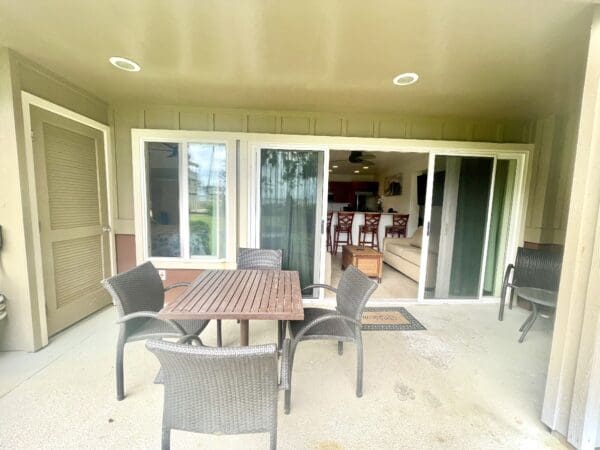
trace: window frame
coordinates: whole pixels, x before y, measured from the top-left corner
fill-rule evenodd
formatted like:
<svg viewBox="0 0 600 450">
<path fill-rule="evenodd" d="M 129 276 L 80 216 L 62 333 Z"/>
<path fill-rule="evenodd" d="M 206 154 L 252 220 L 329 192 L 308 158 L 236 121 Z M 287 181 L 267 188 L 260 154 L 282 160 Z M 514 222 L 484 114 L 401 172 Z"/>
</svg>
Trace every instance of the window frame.
<svg viewBox="0 0 600 450">
<path fill-rule="evenodd" d="M 150 261 L 158 267 L 168 269 L 196 269 L 231 268 L 235 265 L 237 242 L 237 228 L 236 213 L 237 141 L 231 138 L 202 135 L 190 132 L 151 130 L 139 130 L 138 134 L 132 131 L 134 154 L 133 180 L 134 184 L 134 205 L 136 213 L 135 229 L 136 237 L 136 253 L 138 263 Z M 225 214 L 225 234 L 227 238 L 224 256 L 206 255 L 190 256 L 189 191 L 188 153 L 190 144 L 224 144 L 226 153 Z M 179 146 L 178 176 L 180 257 L 150 256 L 150 225 L 148 211 L 148 168 L 146 144 L 152 142 L 174 143 Z"/>
</svg>

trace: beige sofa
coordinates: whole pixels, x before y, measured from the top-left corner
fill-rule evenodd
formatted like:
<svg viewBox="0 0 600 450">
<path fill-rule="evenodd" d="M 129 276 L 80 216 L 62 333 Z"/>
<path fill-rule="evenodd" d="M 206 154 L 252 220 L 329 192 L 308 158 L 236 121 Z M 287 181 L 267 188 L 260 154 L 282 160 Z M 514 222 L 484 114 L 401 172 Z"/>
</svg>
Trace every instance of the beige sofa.
<svg viewBox="0 0 600 450">
<path fill-rule="evenodd" d="M 384 239 L 383 246 L 383 256 L 384 262 L 388 264 L 400 272 L 417 282 L 419 281 L 420 269 L 421 247 L 423 228 L 419 227 L 415 232 L 411 238 L 392 238 L 388 237 Z"/>
</svg>

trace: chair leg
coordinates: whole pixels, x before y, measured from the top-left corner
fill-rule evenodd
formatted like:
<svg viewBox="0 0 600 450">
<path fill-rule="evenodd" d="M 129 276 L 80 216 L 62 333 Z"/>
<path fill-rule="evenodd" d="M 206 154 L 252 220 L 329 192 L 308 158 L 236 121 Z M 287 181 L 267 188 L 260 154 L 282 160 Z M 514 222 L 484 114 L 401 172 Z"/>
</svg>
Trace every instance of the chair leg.
<svg viewBox="0 0 600 450">
<path fill-rule="evenodd" d="M 512 309 L 513 307 L 514 295 L 514 291 L 512 288 L 511 291 L 509 305 L 509 309 L 513 310 Z"/>
<path fill-rule="evenodd" d="M 280 319 L 277 323 L 278 329 L 278 347 L 279 351 L 281 351 L 283 347 L 283 341 L 285 340 L 286 334 L 286 323 L 288 322 L 281 320 Z"/>
<path fill-rule="evenodd" d="M 525 337 L 532 327 L 536 320 L 538 315 L 538 309 L 536 304 L 532 302 L 532 306 L 533 310 L 530 317 L 522 327 L 523 328 L 524 327 L 521 337 L 519 339 L 519 343 L 522 343 Z"/>
<path fill-rule="evenodd" d="M 277 431 L 275 430 L 270 433 L 270 450 L 276 450 L 277 446 Z"/>
<path fill-rule="evenodd" d="M 171 429 L 163 426 L 162 431 L 162 440 L 161 449 L 164 450 L 170 450 L 170 439 Z"/>
<path fill-rule="evenodd" d="M 338 341 L 338 354 L 341 355 L 343 354 L 343 341 Z"/>
<path fill-rule="evenodd" d="M 503 321 L 504 312 L 505 306 L 505 299 L 508 288 L 504 283 L 501 290 L 500 301 L 500 303 L 498 319 L 499 321 Z"/>
<path fill-rule="evenodd" d="M 293 340 L 290 349 L 288 363 L 288 389 L 285 390 L 284 401 L 284 412 L 286 415 L 290 415 L 291 401 L 292 374 L 293 368 L 293 363 L 295 354 L 295 350 L 296 346 Z"/>
<path fill-rule="evenodd" d="M 123 332 L 120 332 L 118 338 L 116 354 L 116 382 L 117 400 L 120 401 L 124 399 L 124 370 L 123 365 L 124 355 L 125 337 Z"/>
<path fill-rule="evenodd" d="M 219 318 L 217 321 L 217 345 L 218 347 L 222 347 L 222 322 Z"/>
<path fill-rule="evenodd" d="M 356 342 L 357 360 L 357 377 L 356 396 L 360 398 L 363 394 L 363 350 L 362 339 L 359 334 L 359 337 Z"/>
</svg>

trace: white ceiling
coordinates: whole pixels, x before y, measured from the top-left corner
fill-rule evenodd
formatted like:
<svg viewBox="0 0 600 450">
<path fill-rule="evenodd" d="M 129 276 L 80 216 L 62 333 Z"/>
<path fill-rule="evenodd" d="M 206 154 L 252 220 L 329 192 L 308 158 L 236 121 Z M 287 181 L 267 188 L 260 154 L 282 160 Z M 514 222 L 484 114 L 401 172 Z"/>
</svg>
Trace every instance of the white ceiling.
<svg viewBox="0 0 600 450">
<path fill-rule="evenodd" d="M 561 108 L 579 82 L 584 57 L 591 12 L 588 2 L 567 2 L 556 0 L 319 0 L 285 1 L 248 0 L 158 1 L 134 0 L 0 0 L 0 44 L 11 48 L 111 103 L 135 102 L 317 111 L 373 112 L 500 117 L 531 117 Z M 129 57 L 143 66 L 140 73 L 121 72 L 109 65 L 108 58 L 115 55 Z M 402 88 L 391 85 L 395 74 L 416 71 L 422 76 L 416 85 Z"/>
</svg>

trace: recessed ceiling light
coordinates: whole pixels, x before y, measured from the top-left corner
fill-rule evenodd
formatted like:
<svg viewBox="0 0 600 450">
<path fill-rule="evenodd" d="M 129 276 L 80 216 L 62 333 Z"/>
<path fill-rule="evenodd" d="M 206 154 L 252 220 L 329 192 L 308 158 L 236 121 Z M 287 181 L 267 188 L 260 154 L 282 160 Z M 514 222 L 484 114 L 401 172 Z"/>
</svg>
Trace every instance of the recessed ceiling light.
<svg viewBox="0 0 600 450">
<path fill-rule="evenodd" d="M 339 167 L 336 165 L 331 166 L 335 169 Z"/>
<path fill-rule="evenodd" d="M 138 64 L 133 61 L 122 57 L 114 56 L 109 58 L 109 62 L 116 67 L 122 70 L 133 72 L 137 72 L 141 70 L 141 68 Z"/>
<path fill-rule="evenodd" d="M 368 170 L 369 166 L 363 166 L 362 168 L 366 170 L 367 168 Z"/>
<path fill-rule="evenodd" d="M 357 174 L 361 172 L 359 170 L 355 170 L 354 173 Z"/>
<path fill-rule="evenodd" d="M 404 86 L 413 84 L 414 83 L 419 79 L 419 75 L 415 73 L 404 73 L 397 75 L 393 80 L 393 84 L 400 86 Z"/>
<path fill-rule="evenodd" d="M 332 169 L 329 169 L 329 172 L 332 172 Z"/>
</svg>

